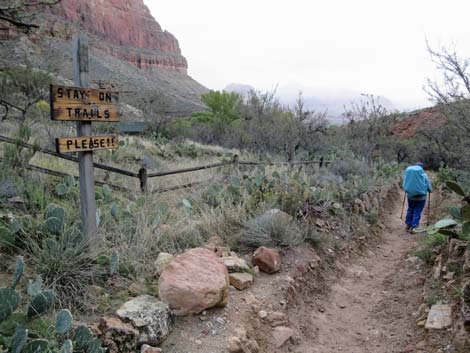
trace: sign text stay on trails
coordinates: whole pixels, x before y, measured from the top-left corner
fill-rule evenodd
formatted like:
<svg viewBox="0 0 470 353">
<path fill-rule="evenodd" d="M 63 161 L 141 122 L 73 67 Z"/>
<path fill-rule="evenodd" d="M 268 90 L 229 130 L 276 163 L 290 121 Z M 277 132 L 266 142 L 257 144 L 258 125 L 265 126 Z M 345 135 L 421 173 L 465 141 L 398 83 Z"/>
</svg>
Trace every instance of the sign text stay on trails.
<svg viewBox="0 0 470 353">
<path fill-rule="evenodd" d="M 52 120 L 72 121 L 88 121 L 115 122 L 119 121 L 120 116 L 119 105 L 119 93 L 111 90 L 86 88 L 50 85 L 51 109 L 51 116 Z"/>
</svg>

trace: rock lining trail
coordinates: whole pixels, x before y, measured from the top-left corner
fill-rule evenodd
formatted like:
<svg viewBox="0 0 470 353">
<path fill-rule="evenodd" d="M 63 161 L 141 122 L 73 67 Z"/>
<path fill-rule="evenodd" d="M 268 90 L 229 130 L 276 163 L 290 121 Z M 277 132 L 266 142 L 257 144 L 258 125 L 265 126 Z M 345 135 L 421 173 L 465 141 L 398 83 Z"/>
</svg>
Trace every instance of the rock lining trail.
<svg viewBox="0 0 470 353">
<path fill-rule="evenodd" d="M 302 342 L 294 351 L 301 353 L 328 353 L 333 352 L 366 353 L 424 352 L 424 342 L 422 336 L 424 330 L 417 330 L 416 321 L 413 315 L 422 301 L 422 286 L 424 279 L 413 263 L 410 252 L 415 248 L 419 235 L 412 235 L 405 232 L 403 222 L 400 218 L 401 203 L 396 201 L 394 207 L 385 216 L 386 229 L 382 232 L 380 240 L 375 247 L 370 247 L 365 256 L 354 259 L 348 264 L 337 264 L 344 268 L 344 272 L 331 287 L 331 290 L 325 298 L 320 298 L 317 302 L 317 311 L 313 313 L 312 322 L 315 326 L 316 334 L 311 342 Z M 424 222 L 427 216 L 423 214 Z"/>
<path fill-rule="evenodd" d="M 402 194 L 394 193 L 390 197 L 391 208 L 382 212 L 381 220 L 386 226 L 378 236 L 368 237 L 369 242 L 362 253 L 346 259 L 340 256 L 335 260 L 337 271 L 330 271 L 319 268 L 307 274 L 298 274 L 298 268 L 303 268 L 316 259 L 307 247 L 291 249 L 283 255 L 281 272 L 271 275 L 259 273 L 251 287 L 241 292 L 230 286 L 228 305 L 224 308 L 214 308 L 200 315 L 178 318 L 174 332 L 165 341 L 161 347 L 165 353 L 216 353 L 229 352 L 227 344 L 234 335 L 238 337 L 240 329 L 248 334 L 248 339 L 256 342 L 257 349 L 244 348 L 237 353 L 284 353 L 288 352 L 303 353 L 428 353 L 437 351 L 428 349 L 425 329 L 417 326 L 416 312 L 423 302 L 423 291 L 425 280 L 422 261 L 413 256 L 413 252 L 421 235 L 412 235 L 405 232 L 403 222 L 400 218 Z M 270 320 L 271 316 L 282 318 L 282 326 L 292 329 L 292 336 L 284 344 L 276 345 L 277 326 Z"/>
</svg>

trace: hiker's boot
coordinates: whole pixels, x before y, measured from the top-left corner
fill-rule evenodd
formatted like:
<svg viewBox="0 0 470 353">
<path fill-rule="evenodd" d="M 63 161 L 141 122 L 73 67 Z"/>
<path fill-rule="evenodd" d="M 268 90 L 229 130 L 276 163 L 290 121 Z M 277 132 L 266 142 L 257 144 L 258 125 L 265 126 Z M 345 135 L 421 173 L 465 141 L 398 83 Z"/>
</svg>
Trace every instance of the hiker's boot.
<svg viewBox="0 0 470 353">
<path fill-rule="evenodd" d="M 410 225 L 406 225 L 406 231 L 409 232 L 411 228 L 411 226 Z"/>
</svg>

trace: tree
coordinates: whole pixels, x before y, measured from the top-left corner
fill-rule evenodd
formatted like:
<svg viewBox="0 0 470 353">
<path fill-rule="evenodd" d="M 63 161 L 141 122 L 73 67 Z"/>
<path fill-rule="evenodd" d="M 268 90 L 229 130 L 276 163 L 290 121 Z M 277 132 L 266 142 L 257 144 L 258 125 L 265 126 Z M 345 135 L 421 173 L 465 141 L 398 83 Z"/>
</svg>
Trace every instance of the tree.
<svg viewBox="0 0 470 353">
<path fill-rule="evenodd" d="M 33 18 L 37 15 L 38 10 L 43 6 L 50 6 L 58 4 L 61 0 L 2 0 L 0 3 L 0 20 L 1 20 L 11 25 L 27 32 L 35 28 L 39 28 L 39 25 L 32 23 Z"/>
<path fill-rule="evenodd" d="M 21 66 L 7 68 L 0 72 L 0 105 L 2 108 L 2 113 L 1 120 L 12 118 L 24 123 L 28 117 L 35 121 L 42 118 L 48 106 L 47 100 L 49 96 L 49 86 L 53 79 L 50 74 L 41 70 L 35 69 L 28 66 Z"/>
<path fill-rule="evenodd" d="M 162 129 L 171 121 L 171 117 L 167 114 L 168 106 L 168 102 L 166 97 L 159 91 L 154 90 L 152 91 L 146 91 L 141 94 L 138 98 L 136 103 L 136 107 L 142 110 L 144 119 L 149 126 L 150 129 L 157 134 L 161 133 Z"/>
<path fill-rule="evenodd" d="M 425 137 L 436 146 L 442 162 L 449 165 L 470 168 L 470 158 L 467 153 L 470 146 L 470 78 L 469 70 L 470 64 L 470 59 L 460 57 L 457 53 L 455 47 L 448 47 L 444 46 L 437 50 L 431 48 L 428 42 L 427 44 L 429 53 L 436 68 L 441 74 L 441 79 L 438 81 L 428 79 L 425 88 L 430 97 L 439 107 L 447 120 L 446 124 L 438 129 L 428 129 L 422 132 Z"/>
</svg>

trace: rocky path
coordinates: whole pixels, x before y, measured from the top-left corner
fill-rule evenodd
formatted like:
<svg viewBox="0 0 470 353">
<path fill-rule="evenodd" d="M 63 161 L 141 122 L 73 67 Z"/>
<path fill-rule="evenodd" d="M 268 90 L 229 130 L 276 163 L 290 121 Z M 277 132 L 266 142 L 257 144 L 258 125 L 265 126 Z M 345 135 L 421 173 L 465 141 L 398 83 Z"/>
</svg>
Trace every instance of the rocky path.
<svg viewBox="0 0 470 353">
<path fill-rule="evenodd" d="M 316 335 L 312 342 L 304 342 L 294 351 L 306 353 L 328 353 L 332 352 L 369 353 L 420 352 L 420 340 L 413 314 L 422 302 L 422 287 L 423 279 L 410 257 L 410 253 L 416 245 L 418 235 L 411 235 L 405 232 L 403 223 L 400 219 L 401 203 L 397 200 L 395 207 L 388 213 L 385 223 L 388 227 L 383 231 L 382 239 L 377 246 L 370 249 L 365 257 L 358 258 L 351 263 L 343 265 L 345 269 L 344 274 L 334 283 L 328 296 L 318 301 L 318 311 L 313 313 L 311 322 L 315 323 Z"/>
</svg>

